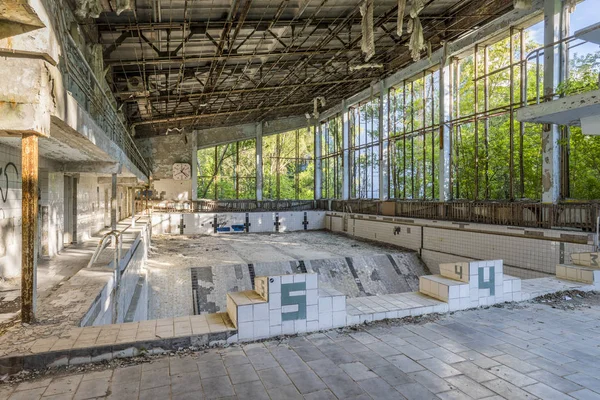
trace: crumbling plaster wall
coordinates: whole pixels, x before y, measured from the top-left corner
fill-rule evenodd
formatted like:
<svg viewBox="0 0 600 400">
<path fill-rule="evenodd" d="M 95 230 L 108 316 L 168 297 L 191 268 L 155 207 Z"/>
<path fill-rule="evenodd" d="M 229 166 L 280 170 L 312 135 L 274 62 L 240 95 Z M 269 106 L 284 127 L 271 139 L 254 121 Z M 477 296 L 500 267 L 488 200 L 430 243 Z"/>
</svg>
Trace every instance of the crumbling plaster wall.
<svg viewBox="0 0 600 400">
<path fill-rule="evenodd" d="M 154 194 L 155 198 L 163 198 L 169 200 L 190 200 L 194 197 L 193 192 L 194 183 L 192 179 L 178 181 L 173 179 L 172 167 L 174 163 L 189 163 L 194 169 L 194 163 L 197 162 L 194 156 L 195 152 L 195 133 L 179 134 L 140 139 L 136 140 L 136 144 L 140 150 L 141 154 L 151 166 L 152 173 Z"/>
<path fill-rule="evenodd" d="M 17 148 L 0 145 L 0 264 L 0 279 L 20 276 L 21 260 L 21 247 L 22 233 L 21 150 Z M 62 239 L 64 201 L 62 187 L 62 173 L 49 172 L 61 167 L 57 163 L 40 156 L 39 163 L 40 172 L 39 187 L 39 207 L 48 207 L 49 222 L 48 229 L 48 247 L 50 256 L 57 254 L 62 248 L 62 243 L 57 243 L 57 239 Z M 41 229 L 39 237 L 41 241 Z"/>
<path fill-rule="evenodd" d="M 21 262 L 21 247 L 22 233 L 21 152 L 20 148 L 0 145 L 0 279 L 15 278 L 20 276 Z M 40 156 L 39 161 L 39 202 L 38 241 L 37 248 L 38 254 L 51 257 L 63 250 L 65 237 L 65 190 L 64 186 L 65 174 L 60 163 Z M 86 240 L 110 223 L 110 184 L 99 184 L 97 174 L 80 174 L 77 178 L 77 242 Z M 117 220 L 130 216 L 129 199 L 126 186 L 117 186 Z M 42 207 L 47 207 L 47 232 L 42 231 Z M 105 190 L 108 190 L 109 203 L 105 204 Z M 41 251 L 43 243 L 45 251 Z"/>
<path fill-rule="evenodd" d="M 163 135 L 149 138 L 136 139 L 136 143 L 142 155 L 151 166 L 153 174 L 153 185 L 155 198 L 162 198 L 168 200 L 196 200 L 197 181 L 194 179 L 179 181 L 174 180 L 172 176 L 172 164 L 177 163 L 190 163 L 192 167 L 192 177 L 195 178 L 197 161 L 196 150 L 221 144 L 250 139 L 256 139 L 258 123 L 249 123 L 232 126 L 221 126 L 208 129 L 195 131 L 191 133 Z M 296 129 L 303 129 L 307 127 L 307 118 L 303 115 L 277 119 L 262 123 L 263 136 L 281 133 Z"/>
</svg>

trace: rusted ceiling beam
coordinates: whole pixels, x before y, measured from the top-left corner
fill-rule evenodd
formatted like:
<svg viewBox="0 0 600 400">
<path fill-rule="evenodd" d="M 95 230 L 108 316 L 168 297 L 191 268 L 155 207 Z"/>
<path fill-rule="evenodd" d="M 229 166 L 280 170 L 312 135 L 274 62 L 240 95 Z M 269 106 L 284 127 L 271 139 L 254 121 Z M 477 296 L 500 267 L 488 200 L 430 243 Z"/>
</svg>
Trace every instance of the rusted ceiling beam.
<svg viewBox="0 0 600 400">
<path fill-rule="evenodd" d="M 149 93 L 145 95 L 138 92 L 125 91 L 115 93 L 115 96 L 119 97 L 125 102 L 135 102 L 140 100 L 138 99 L 148 98 L 154 102 L 178 99 L 181 101 L 186 101 L 206 97 L 213 95 L 232 94 L 236 94 L 269 91 L 285 90 L 300 87 L 327 86 L 353 82 L 366 81 L 371 81 L 378 78 L 376 77 L 367 77 L 363 78 L 357 78 L 331 81 L 311 82 L 303 83 L 299 84 L 281 85 L 262 87 L 247 88 L 216 91 L 207 94 L 201 93 L 197 93 L 185 95 L 180 95 L 176 93 L 171 95 L 161 95 L 155 96 Z"/>
<path fill-rule="evenodd" d="M 236 54 L 216 56 L 186 55 L 186 57 L 168 57 L 146 58 L 145 60 L 125 59 L 111 59 L 105 60 L 105 64 L 110 65 L 130 66 L 145 65 L 178 64 L 185 64 L 187 62 L 193 62 L 222 61 L 231 60 L 229 61 L 279 57 L 308 56 L 320 55 L 329 56 L 339 53 L 354 53 L 361 50 L 357 49 L 323 49 L 321 50 L 303 50 L 287 52 L 278 51 L 262 53 L 246 54 Z"/>
</svg>

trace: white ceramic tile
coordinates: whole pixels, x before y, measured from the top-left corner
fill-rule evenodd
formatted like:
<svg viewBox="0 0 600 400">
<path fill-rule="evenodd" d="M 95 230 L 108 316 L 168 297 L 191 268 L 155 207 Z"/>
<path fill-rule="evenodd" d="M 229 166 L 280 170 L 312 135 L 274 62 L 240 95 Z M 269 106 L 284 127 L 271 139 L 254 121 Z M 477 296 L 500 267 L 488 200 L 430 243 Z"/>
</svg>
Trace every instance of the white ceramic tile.
<svg viewBox="0 0 600 400">
<path fill-rule="evenodd" d="M 319 308 L 319 312 L 320 314 L 325 313 L 330 313 L 332 310 L 332 298 L 330 297 L 320 297 L 318 300 Z"/>
<path fill-rule="evenodd" d="M 269 331 L 271 337 L 278 336 L 282 334 L 282 326 L 280 325 L 276 325 L 278 326 L 270 326 Z"/>
<path fill-rule="evenodd" d="M 238 328 L 238 336 L 240 340 L 251 340 L 253 339 L 254 329 L 254 323 L 252 322 L 242 322 L 244 323 L 239 323 Z"/>
<path fill-rule="evenodd" d="M 284 313 L 297 312 L 299 306 L 296 304 L 292 305 L 286 305 L 281 307 L 281 312 Z"/>
<path fill-rule="evenodd" d="M 251 305 L 245 305 L 241 306 L 238 306 L 237 317 L 238 323 L 248 322 L 253 321 L 253 306 Z"/>
<path fill-rule="evenodd" d="M 270 329 L 268 321 L 255 321 L 254 324 L 254 339 L 260 339 L 269 337 L 270 333 Z"/>
<path fill-rule="evenodd" d="M 308 305 L 307 308 L 307 320 L 310 321 L 318 320 L 318 306 L 316 305 Z"/>
<path fill-rule="evenodd" d="M 281 277 L 279 276 L 273 276 L 269 278 L 269 293 L 280 293 L 281 291 Z"/>
<path fill-rule="evenodd" d="M 314 289 L 318 289 L 318 275 L 316 274 L 307 274 L 306 277 L 306 288 L 307 290 Z"/>
<path fill-rule="evenodd" d="M 300 320 L 295 320 L 294 323 L 294 327 L 295 333 L 303 333 L 307 331 L 307 321 L 304 319 Z"/>
<path fill-rule="evenodd" d="M 281 325 L 282 321 L 281 314 L 281 309 L 276 309 L 274 310 L 270 310 L 270 315 L 269 322 L 270 320 L 270 325 L 273 326 Z"/>
<path fill-rule="evenodd" d="M 320 330 L 327 329 L 331 329 L 333 325 L 332 317 L 332 313 L 331 312 L 327 312 L 325 313 L 320 313 L 319 316 L 319 328 Z"/>
<path fill-rule="evenodd" d="M 294 321 L 283 321 L 282 324 L 282 334 L 292 334 L 296 333 L 295 330 Z"/>
<path fill-rule="evenodd" d="M 269 308 L 268 303 L 263 303 L 259 304 L 254 304 L 254 308 L 253 310 L 254 314 L 253 316 L 253 320 L 269 320 Z"/>
<path fill-rule="evenodd" d="M 333 297 L 332 298 L 332 310 L 335 311 L 345 311 L 346 309 L 346 296 L 335 296 Z"/>
<path fill-rule="evenodd" d="M 319 322 L 318 320 L 314 320 L 312 321 L 307 321 L 306 324 L 306 331 L 309 332 L 314 332 L 319 330 Z"/>
</svg>

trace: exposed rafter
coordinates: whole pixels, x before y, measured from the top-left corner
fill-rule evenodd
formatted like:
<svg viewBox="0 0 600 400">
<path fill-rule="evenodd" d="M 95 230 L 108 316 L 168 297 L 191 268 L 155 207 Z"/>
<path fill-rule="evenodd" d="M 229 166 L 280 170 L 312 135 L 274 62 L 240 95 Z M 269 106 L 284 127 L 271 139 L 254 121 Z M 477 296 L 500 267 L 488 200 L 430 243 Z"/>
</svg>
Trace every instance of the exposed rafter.
<svg viewBox="0 0 600 400">
<path fill-rule="evenodd" d="M 352 68 L 364 62 L 360 47 L 361 32 L 359 7 L 361 0 L 338 3 L 309 0 L 299 4 L 286 0 L 230 0 L 218 2 L 162 2 L 160 11 L 152 8 L 158 3 L 148 0 L 137 0 L 136 18 L 106 12 L 97 22 L 100 40 L 104 47 L 105 64 L 109 66 L 111 84 L 129 122 L 135 124 L 139 135 L 159 134 L 167 128 L 194 128 L 251 121 L 303 113 L 311 110 L 314 96 L 325 96 L 329 103 L 349 97 L 411 62 L 406 45 L 408 35 L 399 36 L 396 31 L 397 0 L 380 0 L 375 2 L 374 21 L 376 52 L 371 62 L 382 64 L 383 68 L 375 70 Z M 512 0 L 427 0 L 421 15 L 425 38 L 431 41 L 434 51 L 443 40 L 451 40 L 511 9 Z"/>
</svg>

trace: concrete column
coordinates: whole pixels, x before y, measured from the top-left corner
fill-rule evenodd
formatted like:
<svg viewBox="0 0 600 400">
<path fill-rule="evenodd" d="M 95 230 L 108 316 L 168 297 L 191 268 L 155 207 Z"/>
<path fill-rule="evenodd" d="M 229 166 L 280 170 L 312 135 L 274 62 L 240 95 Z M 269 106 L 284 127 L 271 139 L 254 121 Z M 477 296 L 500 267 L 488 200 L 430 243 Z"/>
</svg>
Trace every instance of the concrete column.
<svg viewBox="0 0 600 400">
<path fill-rule="evenodd" d="M 38 216 L 38 137 L 34 134 L 23 134 L 22 139 L 22 249 L 21 294 L 21 321 L 25 323 L 31 323 L 35 321 L 37 293 L 37 251 L 36 251 Z"/>
<path fill-rule="evenodd" d="M 551 101 L 556 88 L 561 80 L 561 51 L 559 46 L 552 46 L 551 43 L 558 41 L 561 37 L 561 19 L 562 9 L 561 0 L 545 0 L 544 5 L 544 45 L 547 46 L 544 51 L 544 75 L 543 84 L 545 101 Z M 561 148 L 559 144 L 560 136 L 560 130 L 558 125 L 552 124 L 543 124 L 542 129 L 542 203 L 555 203 L 559 200 L 560 186 L 560 156 Z"/>
<path fill-rule="evenodd" d="M 192 189 L 191 198 L 193 201 L 198 200 L 198 159 L 197 150 L 198 152 L 197 143 L 197 132 L 194 130 L 191 136 L 192 144 L 191 169 L 191 191 Z"/>
<path fill-rule="evenodd" d="M 383 201 L 388 199 L 388 181 L 387 158 L 387 147 L 388 127 L 388 97 L 388 93 L 382 80 L 380 83 L 380 96 L 379 119 L 379 195 L 379 199 Z"/>
<path fill-rule="evenodd" d="M 131 190 L 131 199 L 130 197 L 131 205 L 131 215 L 132 219 L 131 224 L 132 227 L 135 227 L 135 187 L 132 187 Z"/>
<path fill-rule="evenodd" d="M 342 178 L 342 200 L 349 200 L 350 184 L 350 175 L 349 156 L 349 152 L 350 126 L 349 128 L 350 121 L 348 107 L 346 103 L 346 100 L 342 100 L 342 145 L 343 149 L 342 162 L 343 169 Z"/>
<path fill-rule="evenodd" d="M 322 154 L 322 136 L 323 138 L 322 125 L 317 120 L 314 125 L 315 139 L 315 164 L 314 195 L 316 201 L 322 198 L 322 164 L 321 160 Z"/>
<path fill-rule="evenodd" d="M 439 102 L 440 138 L 439 163 L 438 172 L 439 194 L 440 201 L 447 201 L 451 200 L 450 190 L 451 180 L 450 182 L 451 173 L 450 169 L 451 157 L 451 128 L 449 122 L 451 119 L 450 111 L 452 87 L 452 74 L 451 63 L 447 66 L 445 53 L 440 67 L 439 88 Z"/>
<path fill-rule="evenodd" d="M 262 149 L 262 145 L 263 127 L 262 122 L 258 122 L 256 126 L 256 201 L 263 201 L 263 195 L 262 191 L 263 187 L 263 168 Z"/>
<path fill-rule="evenodd" d="M 112 230 L 116 230 L 117 226 L 117 174 L 113 172 L 112 176 L 111 187 L 111 228 Z"/>
</svg>

